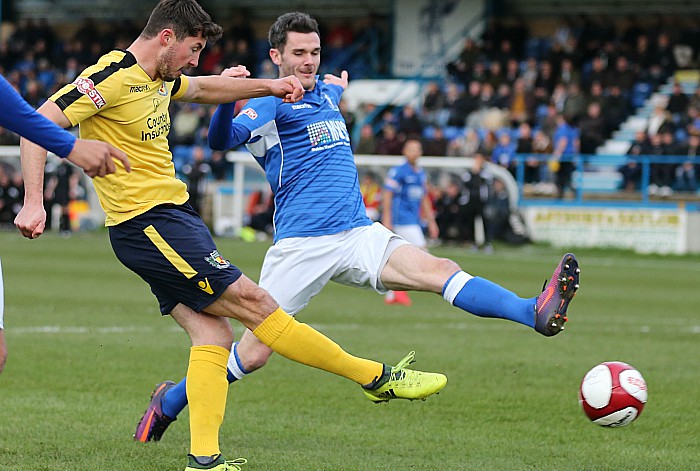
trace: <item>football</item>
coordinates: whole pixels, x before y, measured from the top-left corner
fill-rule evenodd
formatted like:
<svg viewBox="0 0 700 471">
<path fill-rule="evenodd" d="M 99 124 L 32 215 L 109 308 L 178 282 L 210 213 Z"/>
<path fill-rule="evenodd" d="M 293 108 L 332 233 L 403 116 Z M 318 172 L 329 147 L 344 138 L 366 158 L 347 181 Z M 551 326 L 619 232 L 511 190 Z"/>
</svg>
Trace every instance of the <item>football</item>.
<svg viewBox="0 0 700 471">
<path fill-rule="evenodd" d="M 595 424 L 606 427 L 620 427 L 628 425 L 640 415 L 647 401 L 648 394 L 646 382 L 638 370 L 628 364 L 616 360 L 599 364 L 586 373 L 579 388 L 579 402 L 588 418 Z"/>
</svg>

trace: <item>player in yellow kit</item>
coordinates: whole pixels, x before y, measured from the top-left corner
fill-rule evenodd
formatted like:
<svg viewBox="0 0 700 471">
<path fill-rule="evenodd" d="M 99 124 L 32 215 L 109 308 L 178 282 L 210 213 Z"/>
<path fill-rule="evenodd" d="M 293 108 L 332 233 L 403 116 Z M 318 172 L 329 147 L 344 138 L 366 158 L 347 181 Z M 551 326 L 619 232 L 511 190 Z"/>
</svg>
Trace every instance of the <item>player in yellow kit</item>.
<svg viewBox="0 0 700 471">
<path fill-rule="evenodd" d="M 116 173 L 93 181 L 105 214 L 113 250 L 121 262 L 148 282 L 164 313 L 172 316 L 188 334 L 192 342 L 187 377 L 187 394 L 190 405 L 190 449 L 187 470 L 202 469 L 228 470 L 239 468 L 235 462 L 226 462 L 219 449 L 218 432 L 223 419 L 227 390 L 226 367 L 234 335 L 227 317 L 237 319 L 269 348 L 292 360 L 344 376 L 372 390 L 391 389 L 396 397 L 423 398 L 439 391 L 447 382 L 443 375 L 417 372 L 355 357 L 318 332 L 288 315 L 265 290 L 258 287 L 219 253 L 206 226 L 188 204 L 186 185 L 177 179 L 167 141 L 170 124 L 168 109 L 170 100 L 210 103 L 226 103 L 241 99 L 271 95 L 296 102 L 304 92 L 295 76 L 266 81 L 219 76 L 189 77 L 182 75 L 182 68 L 196 66 L 207 41 L 218 39 L 223 31 L 194 0 L 160 0 L 142 33 L 127 49 L 109 52 L 50 98 L 38 111 L 63 127 L 80 124 L 81 137 L 107 141 L 127 152 L 132 170 L 128 175 L 118 161 Z M 24 206 L 15 223 L 25 237 L 40 237 L 46 216 L 42 202 L 42 185 L 46 151 L 26 141 L 22 146 L 22 163 L 26 192 Z M 248 75 L 242 67 L 239 76 Z"/>
</svg>

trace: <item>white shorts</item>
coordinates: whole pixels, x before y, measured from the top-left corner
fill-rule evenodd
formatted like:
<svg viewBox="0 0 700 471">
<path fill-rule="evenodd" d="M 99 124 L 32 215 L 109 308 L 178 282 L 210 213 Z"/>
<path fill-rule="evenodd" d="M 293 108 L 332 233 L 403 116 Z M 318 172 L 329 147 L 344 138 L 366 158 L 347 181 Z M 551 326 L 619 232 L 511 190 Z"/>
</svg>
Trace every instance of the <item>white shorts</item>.
<svg viewBox="0 0 700 471">
<path fill-rule="evenodd" d="M 421 226 L 417 224 L 411 224 L 409 225 L 394 225 L 394 232 L 412 244 L 419 248 L 424 249 L 428 246 Z"/>
<path fill-rule="evenodd" d="M 364 226 L 332 235 L 324 236 L 289 238 L 281 240 L 269 249 L 264 260 L 259 285 L 269 292 L 272 296 L 287 313 L 294 315 L 304 308 L 315 295 L 331 280 L 347 286 L 369 288 L 383 294 L 387 292 L 380 280 L 381 272 L 390 256 L 397 247 L 409 243 L 377 222 L 369 226 Z"/>
<path fill-rule="evenodd" d="M 2 272 L 2 266 L 0 261 L 0 329 L 4 329 L 4 290 Z"/>
</svg>

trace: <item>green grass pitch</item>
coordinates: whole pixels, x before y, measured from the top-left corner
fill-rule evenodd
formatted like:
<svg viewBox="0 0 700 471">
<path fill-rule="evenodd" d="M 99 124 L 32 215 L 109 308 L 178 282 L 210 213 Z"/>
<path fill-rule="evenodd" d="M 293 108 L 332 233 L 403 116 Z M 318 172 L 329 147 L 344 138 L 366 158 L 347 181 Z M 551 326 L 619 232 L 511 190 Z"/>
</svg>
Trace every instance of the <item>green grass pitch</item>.
<svg viewBox="0 0 700 471">
<path fill-rule="evenodd" d="M 700 256 L 643 256 L 619 251 L 577 250 L 581 268 L 581 288 L 570 309 L 566 332 L 547 339 L 524 327 L 504 321 L 478 318 L 452 308 L 435 294 L 415 293 L 412 307 L 385 306 L 380 295 L 331 284 L 299 316 L 353 353 L 391 363 L 416 349 L 416 368 L 444 372 L 450 380 L 441 394 L 424 402 L 399 401 L 373 406 L 350 381 L 273 356 L 267 367 L 230 388 L 221 438 L 222 450 L 230 460 L 241 455 L 250 461 L 245 470 L 373 470 L 699 470 L 700 378 Z M 0 470 L 184 470 L 189 438 L 187 412 L 173 425 L 160 443 L 135 444 L 131 437 L 154 384 L 164 379 L 179 380 L 186 369 L 189 341 L 170 318 L 160 316 L 148 286 L 115 259 L 104 231 L 64 238 L 49 234 L 30 242 L 14 232 L 0 232 L 0 251 L 5 277 L 6 335 L 11 356 L 0 379 Z M 589 368 L 606 360 L 622 360 L 639 368 L 649 385 L 649 402 L 638 420 L 626 428 L 605 429 L 588 422 L 577 402 L 578 383 Z M 536 296 L 564 250 L 539 246 L 513 248 L 500 245 L 492 256 L 452 247 L 434 249 L 435 254 L 455 259 L 466 271 L 491 279 L 523 296 Z M 267 244 L 219 239 L 220 252 L 256 280 Z"/>
</svg>

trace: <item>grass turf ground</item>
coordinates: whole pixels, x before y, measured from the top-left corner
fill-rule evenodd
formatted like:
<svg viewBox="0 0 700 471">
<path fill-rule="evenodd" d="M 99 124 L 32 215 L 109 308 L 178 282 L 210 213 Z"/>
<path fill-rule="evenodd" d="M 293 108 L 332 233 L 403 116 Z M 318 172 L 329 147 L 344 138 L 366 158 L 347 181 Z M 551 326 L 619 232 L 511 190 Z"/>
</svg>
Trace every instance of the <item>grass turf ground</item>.
<svg viewBox="0 0 700 471">
<path fill-rule="evenodd" d="M 231 388 L 220 446 L 229 459 L 243 455 L 250 461 L 245 470 L 607 470 L 698 470 L 700 319 L 697 310 L 700 256 L 645 256 L 602 250 L 577 250 L 582 270 L 582 287 L 570 310 L 566 332 L 554 338 L 545 338 L 524 327 L 504 321 L 478 318 L 452 308 L 434 294 L 414 293 L 412 307 L 385 306 L 377 294 L 331 284 L 299 316 L 354 353 L 393 363 L 414 348 L 417 352 L 416 368 L 444 372 L 450 380 L 443 393 L 424 402 L 395 402 L 377 406 L 364 399 L 358 387 L 344 379 L 273 356 L 267 367 Z M 186 412 L 159 443 L 137 444 L 130 439 L 154 384 L 164 379 L 180 379 L 186 367 L 189 341 L 170 318 L 160 316 L 148 287 L 114 258 L 104 231 L 65 239 L 49 234 L 31 242 L 12 232 L 0 232 L 0 251 L 5 277 L 6 333 L 10 354 L 6 370 L 0 377 L 0 470 L 184 470 L 189 437 Z M 605 429 L 589 423 L 577 404 L 577 387 L 586 370 L 605 360 L 624 360 L 640 370 L 649 384 L 649 403 L 638 421 L 623 429 Z M 536 295 L 563 252 L 556 248 L 530 246 L 518 248 L 500 247 L 490 256 L 455 248 L 434 249 L 434 253 L 455 259 L 469 272 L 489 278 L 524 296 Z M 219 250 L 256 280 L 267 244 L 220 239 Z"/>
</svg>

